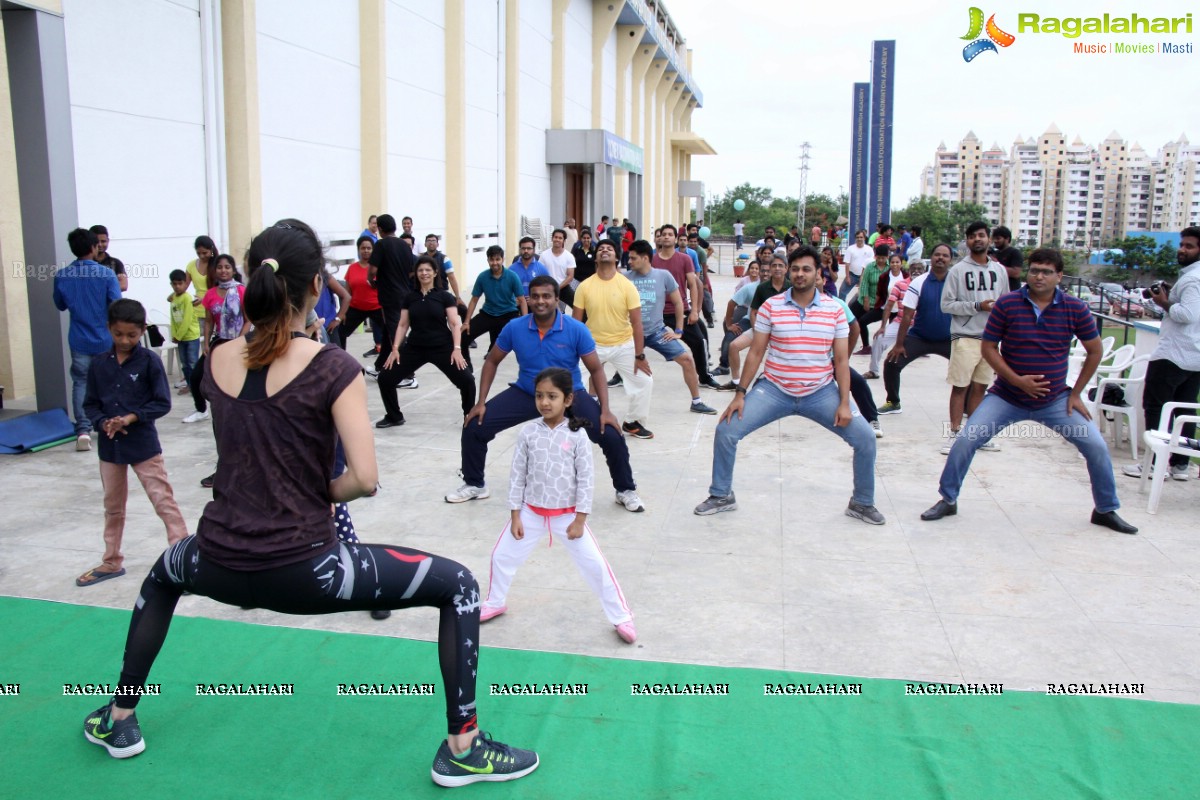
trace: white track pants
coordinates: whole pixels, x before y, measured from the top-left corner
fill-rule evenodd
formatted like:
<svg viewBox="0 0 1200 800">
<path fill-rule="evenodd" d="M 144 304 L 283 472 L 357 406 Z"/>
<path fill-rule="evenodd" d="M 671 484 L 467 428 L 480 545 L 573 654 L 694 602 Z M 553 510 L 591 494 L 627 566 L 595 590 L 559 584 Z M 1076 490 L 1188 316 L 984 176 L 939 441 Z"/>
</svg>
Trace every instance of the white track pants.
<svg viewBox="0 0 1200 800">
<path fill-rule="evenodd" d="M 596 352 L 601 363 L 613 365 L 622 378 L 624 390 L 629 402 L 628 410 L 622 422 L 638 422 L 644 425 L 649 419 L 653 380 L 651 376 L 639 371 L 635 371 L 635 348 L 632 340 L 623 344 L 615 346 L 596 346 Z M 610 391 L 610 408 L 612 404 Z"/>
<path fill-rule="evenodd" d="M 588 585 L 600 600 L 606 617 L 614 625 L 630 621 L 633 617 L 610 566 L 604 557 L 590 529 L 585 523 L 584 535 L 574 541 L 567 538 L 567 528 L 576 516 L 570 513 L 544 518 L 525 505 L 520 513 L 525 535 L 520 541 L 512 536 L 509 525 L 505 525 L 492 552 L 488 595 L 483 606 L 494 608 L 505 606 L 508 591 L 515 573 L 547 533 L 565 546 Z"/>
</svg>

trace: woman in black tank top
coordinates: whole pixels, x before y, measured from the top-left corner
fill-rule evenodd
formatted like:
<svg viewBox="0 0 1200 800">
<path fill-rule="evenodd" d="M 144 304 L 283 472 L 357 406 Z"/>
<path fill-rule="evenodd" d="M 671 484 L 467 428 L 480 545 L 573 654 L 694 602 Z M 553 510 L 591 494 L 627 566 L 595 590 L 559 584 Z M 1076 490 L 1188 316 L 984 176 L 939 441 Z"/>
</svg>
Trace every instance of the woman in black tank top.
<svg viewBox="0 0 1200 800">
<path fill-rule="evenodd" d="M 477 583 L 467 567 L 440 556 L 400 546 L 338 542 L 330 518 L 330 505 L 376 494 L 378 486 L 372 430 L 367 415 L 365 383 L 358 362 L 335 345 L 321 346 L 303 336 L 305 318 L 322 290 L 323 249 L 311 228 L 297 220 L 283 220 L 254 238 L 247 257 L 246 315 L 255 325 L 255 336 L 235 338 L 213 354 L 202 381 L 211 404 L 219 457 L 213 500 L 206 506 L 196 533 L 164 551 L 143 583 L 131 618 L 117 696 L 85 719 L 84 736 L 119 759 L 134 756 L 146 749 L 134 711 L 182 593 L 189 592 L 229 604 L 299 615 L 430 606 L 439 610 L 438 657 L 443 678 L 448 733 L 433 760 L 432 779 L 443 786 L 520 778 L 538 767 L 537 753 L 500 744 L 478 729 L 475 699 L 479 651 L 479 595 Z M 330 481 L 337 437 L 345 444 L 347 471 Z"/>
</svg>

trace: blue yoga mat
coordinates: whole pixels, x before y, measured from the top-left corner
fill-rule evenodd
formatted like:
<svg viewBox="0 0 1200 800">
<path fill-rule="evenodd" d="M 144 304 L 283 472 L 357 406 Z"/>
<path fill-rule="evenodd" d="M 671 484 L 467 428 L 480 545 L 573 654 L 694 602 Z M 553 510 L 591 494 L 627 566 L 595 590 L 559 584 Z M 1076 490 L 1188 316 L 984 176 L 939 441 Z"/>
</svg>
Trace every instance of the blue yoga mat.
<svg viewBox="0 0 1200 800">
<path fill-rule="evenodd" d="M 74 437 L 74 427 L 64 408 L 57 408 L 0 422 L 0 454 L 14 454 L 27 452 L 37 447 L 68 438 Z"/>
</svg>

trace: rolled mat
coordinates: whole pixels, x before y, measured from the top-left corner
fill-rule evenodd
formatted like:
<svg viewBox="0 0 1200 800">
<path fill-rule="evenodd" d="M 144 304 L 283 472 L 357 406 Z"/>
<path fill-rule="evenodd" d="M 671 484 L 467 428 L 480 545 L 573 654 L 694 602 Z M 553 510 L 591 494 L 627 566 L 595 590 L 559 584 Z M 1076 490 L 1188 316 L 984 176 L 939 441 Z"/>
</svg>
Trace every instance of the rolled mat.
<svg viewBox="0 0 1200 800">
<path fill-rule="evenodd" d="M 13 454 L 36 451 L 55 444 L 59 444 L 74 438 L 74 426 L 63 408 L 57 408 L 0 422 L 0 454 Z"/>
</svg>

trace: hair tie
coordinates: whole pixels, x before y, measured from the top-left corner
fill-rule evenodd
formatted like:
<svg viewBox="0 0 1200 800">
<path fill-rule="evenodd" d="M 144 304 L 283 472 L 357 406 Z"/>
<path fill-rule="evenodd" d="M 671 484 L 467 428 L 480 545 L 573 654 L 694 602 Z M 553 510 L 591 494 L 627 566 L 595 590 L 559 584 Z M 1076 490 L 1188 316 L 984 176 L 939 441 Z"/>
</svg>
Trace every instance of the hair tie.
<svg viewBox="0 0 1200 800">
<path fill-rule="evenodd" d="M 273 258 L 266 258 L 261 261 L 260 264 L 266 266 L 270 266 L 273 272 L 277 273 L 279 269 L 279 264 L 277 260 Z"/>
</svg>

